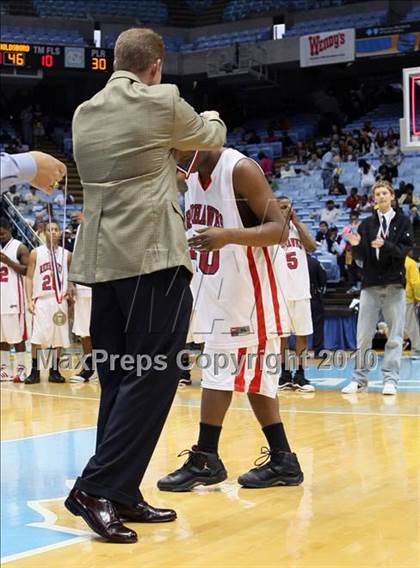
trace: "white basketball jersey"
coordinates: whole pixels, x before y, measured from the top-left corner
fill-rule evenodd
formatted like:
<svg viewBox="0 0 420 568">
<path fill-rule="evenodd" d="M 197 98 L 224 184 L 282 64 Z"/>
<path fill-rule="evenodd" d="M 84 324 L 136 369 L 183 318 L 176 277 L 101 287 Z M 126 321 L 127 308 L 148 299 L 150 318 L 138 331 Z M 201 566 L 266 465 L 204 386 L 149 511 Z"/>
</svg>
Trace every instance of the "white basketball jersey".
<svg viewBox="0 0 420 568">
<path fill-rule="evenodd" d="M 191 251 L 192 262 L 195 271 L 192 288 L 196 313 L 195 333 L 200 334 L 207 345 L 225 350 L 230 348 L 247 347 L 254 345 L 263 346 L 267 339 L 282 335 L 282 310 L 277 282 L 268 249 L 233 245 L 228 245 L 220 250 L 207 253 Z M 233 170 L 238 161 L 247 157 L 233 149 L 224 150 L 211 175 L 210 185 L 204 189 L 197 173 L 192 174 L 187 181 L 188 190 L 185 195 L 187 238 L 192 237 L 197 229 L 208 227 L 243 228 L 243 224 L 237 207 L 233 185 Z"/>
<path fill-rule="evenodd" d="M 3 263 L 0 263 L 1 314 L 23 314 L 25 310 L 24 278 L 14 270 Z M 11 238 L 5 246 L 1 248 L 2 252 L 15 262 L 19 262 L 17 255 L 19 247 L 22 243 L 15 239 Z"/>
<path fill-rule="evenodd" d="M 299 234 L 294 224 L 290 221 L 289 228 L 289 236 L 287 242 L 283 245 L 270 248 L 279 284 L 287 299 L 293 301 L 311 298 L 310 289 L 310 282 L 307 258 L 305 248 L 301 242 Z"/>
<path fill-rule="evenodd" d="M 37 254 L 35 271 L 33 278 L 33 298 L 36 299 L 42 297 L 55 297 L 53 274 L 50 252 L 46 245 L 43 245 L 35 249 Z M 66 292 L 68 282 L 67 278 L 68 252 L 65 248 L 63 252 L 62 246 L 55 249 L 55 255 L 62 285 L 62 290 L 63 296 Z"/>
</svg>

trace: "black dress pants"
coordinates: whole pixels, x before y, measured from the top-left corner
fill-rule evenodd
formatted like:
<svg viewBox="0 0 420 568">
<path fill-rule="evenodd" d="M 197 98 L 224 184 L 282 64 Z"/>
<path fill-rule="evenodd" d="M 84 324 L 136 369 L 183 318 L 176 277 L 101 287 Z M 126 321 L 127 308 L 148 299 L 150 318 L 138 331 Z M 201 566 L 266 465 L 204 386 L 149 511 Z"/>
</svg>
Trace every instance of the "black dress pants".
<svg viewBox="0 0 420 568">
<path fill-rule="evenodd" d="M 312 347 L 315 353 L 317 353 L 324 348 L 324 322 L 325 314 L 323 302 L 319 295 L 313 295 L 311 301 L 311 311 L 313 326 L 313 345 Z"/>
<path fill-rule="evenodd" d="M 177 354 L 184 348 L 188 329 L 192 305 L 192 297 L 189 285 L 191 275 L 183 266 L 136 277 L 96 284 L 92 286 L 91 338 L 101 386 L 101 395 L 98 422 L 96 452 L 76 482 L 76 487 L 97 497 L 103 497 L 130 507 L 142 499 L 139 486 L 151 458 L 170 409 L 178 385 L 179 371 L 177 364 Z"/>
</svg>

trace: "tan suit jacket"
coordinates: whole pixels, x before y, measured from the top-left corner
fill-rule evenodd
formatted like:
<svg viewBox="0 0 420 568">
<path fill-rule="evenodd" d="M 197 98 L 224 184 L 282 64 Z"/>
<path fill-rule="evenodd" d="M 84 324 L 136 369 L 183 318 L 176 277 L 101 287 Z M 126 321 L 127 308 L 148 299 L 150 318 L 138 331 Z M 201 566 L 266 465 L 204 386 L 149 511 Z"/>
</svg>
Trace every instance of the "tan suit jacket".
<svg viewBox="0 0 420 568">
<path fill-rule="evenodd" d="M 176 165 L 170 150 L 209 150 L 223 147 L 227 129 L 221 120 L 209 120 L 199 116 L 189 104 L 180 97 L 177 87 L 169 84 L 148 86 L 130 72 L 118 71 L 113 74 L 104 88 L 77 108 L 73 120 L 73 143 L 74 155 L 84 192 L 84 219 L 76 244 L 69 277 L 72 281 L 89 284 L 114 280 L 145 274 L 176 266 L 184 266 L 191 271 L 191 266 L 184 228 L 183 214 L 177 200 Z"/>
</svg>

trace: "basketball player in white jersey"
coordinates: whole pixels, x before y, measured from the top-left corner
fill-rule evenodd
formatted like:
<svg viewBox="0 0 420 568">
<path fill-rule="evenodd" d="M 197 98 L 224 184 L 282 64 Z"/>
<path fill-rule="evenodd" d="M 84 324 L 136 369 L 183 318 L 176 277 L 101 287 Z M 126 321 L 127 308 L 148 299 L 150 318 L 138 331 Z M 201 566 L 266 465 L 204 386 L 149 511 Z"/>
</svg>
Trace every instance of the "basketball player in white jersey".
<svg viewBox="0 0 420 568">
<path fill-rule="evenodd" d="M 96 379 L 96 374 L 92 366 L 92 344 L 90 334 L 91 306 L 92 302 L 92 295 L 91 288 L 80 284 L 75 284 L 75 299 L 73 333 L 81 338 L 84 357 L 84 364 L 82 369 L 77 373 L 70 377 L 70 382 L 87 382 Z"/>
<path fill-rule="evenodd" d="M 279 337 L 282 332 L 280 296 L 270 255 L 266 247 L 286 241 L 288 234 L 286 216 L 281 210 L 258 164 L 232 148 L 199 153 L 194 172 L 187 180 L 188 191 L 185 196 L 187 231 L 196 278 L 194 303 L 200 332 L 205 342 L 204 355 L 211 365 L 203 369 L 200 431 L 197 444 L 187 451 L 189 457 L 181 468 L 159 480 L 158 488 L 168 491 L 188 491 L 198 485 L 210 485 L 226 480 L 227 472 L 218 454 L 218 443 L 225 415 L 230 405 L 233 391 L 246 392 L 254 413 L 262 428 L 270 449 L 263 448 L 264 463 L 239 477 L 241 486 L 259 488 L 280 485 L 299 485 L 304 478 L 296 456 L 291 452 L 278 409 L 276 369 L 271 373 L 269 356 L 273 356 L 279 363 Z M 215 364 L 222 355 L 224 359 L 223 368 L 216 369 Z"/>
<path fill-rule="evenodd" d="M 70 346 L 68 322 L 68 300 L 73 300 L 68 293 L 68 284 L 67 275 L 71 260 L 71 253 L 58 245 L 59 239 L 59 228 L 57 222 L 52 222 L 46 225 L 46 244 L 38 247 L 31 251 L 26 279 L 26 293 L 30 312 L 33 316 L 31 343 L 32 343 L 32 369 L 24 384 L 35 384 L 40 382 L 40 373 L 37 363 L 37 352 L 41 347 L 57 349 L 57 363 L 61 354 L 61 349 Z M 60 373 L 58 368 L 50 368 L 48 381 L 54 383 L 64 383 L 65 379 Z M 58 279 L 62 286 L 61 291 L 54 268 L 54 257 L 57 264 Z"/>
<path fill-rule="evenodd" d="M 281 337 L 282 371 L 279 380 L 279 390 L 289 389 L 313 392 L 316 388 L 306 379 L 303 364 L 303 356 L 307 351 L 308 344 L 307 337 L 313 333 L 311 306 L 310 279 L 306 252 L 313 252 L 316 248 L 316 242 L 305 225 L 300 220 L 292 207 L 292 203 L 287 196 L 279 196 L 280 208 L 285 211 L 292 211 L 289 223 L 289 236 L 287 242 L 276 248 L 274 262 L 281 289 L 285 293 L 288 321 L 287 325 L 290 335 L 296 335 L 296 344 L 295 349 L 298 362 L 298 368 L 293 376 L 289 368 L 287 355 L 288 343 L 288 337 Z"/>
<path fill-rule="evenodd" d="M 1 365 L 0 371 L 1 381 L 23 382 L 26 377 L 25 358 L 25 341 L 27 337 L 25 310 L 24 277 L 26 273 L 29 259 L 29 252 L 26 246 L 12 237 L 11 226 L 8 220 L 2 216 L 0 220 L 0 244 L 1 248 L 0 257 L 1 322 L 0 341 Z M 16 368 L 14 374 L 11 369 L 10 360 L 10 345 L 15 345 L 16 361 Z"/>
</svg>

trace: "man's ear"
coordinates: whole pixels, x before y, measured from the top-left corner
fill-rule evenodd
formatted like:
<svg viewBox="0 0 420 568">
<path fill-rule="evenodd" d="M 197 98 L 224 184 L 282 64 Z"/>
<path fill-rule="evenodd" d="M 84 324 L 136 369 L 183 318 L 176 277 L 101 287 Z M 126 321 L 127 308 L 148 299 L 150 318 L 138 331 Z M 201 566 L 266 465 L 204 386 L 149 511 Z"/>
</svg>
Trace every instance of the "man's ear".
<svg viewBox="0 0 420 568">
<path fill-rule="evenodd" d="M 151 73 L 152 77 L 155 77 L 162 69 L 162 60 L 160 59 L 158 59 L 152 64 L 151 69 Z"/>
</svg>

